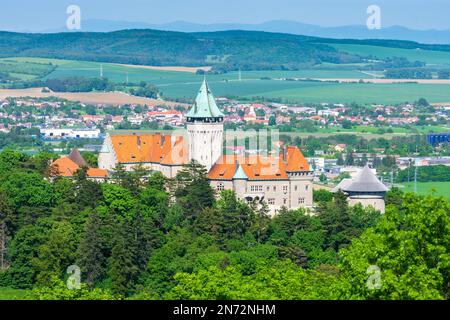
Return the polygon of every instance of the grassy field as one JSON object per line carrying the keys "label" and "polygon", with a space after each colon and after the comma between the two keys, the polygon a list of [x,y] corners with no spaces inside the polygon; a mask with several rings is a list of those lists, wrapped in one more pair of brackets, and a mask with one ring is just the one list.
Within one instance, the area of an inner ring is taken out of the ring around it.
{"label": "grassy field", "polygon": [[0,287],[0,300],[21,300],[26,299],[27,290],[14,289],[10,288]]}
{"label": "grassy field", "polygon": [[[242,81],[217,81],[208,77],[210,85],[216,96],[242,96],[248,98],[260,97],[271,98],[281,98],[288,102],[299,103],[349,103],[353,102],[360,103],[383,103],[387,104],[392,103],[413,102],[423,97],[432,102],[445,102],[450,101],[450,85],[442,84],[379,84],[343,83],[325,82],[297,81],[246,80]],[[198,89],[199,82],[188,83],[168,84],[159,86],[165,96],[175,98],[192,97],[192,93]]]}
{"label": "grassy field", "polygon": [[[443,196],[449,198],[450,198],[450,181],[446,181],[448,182],[418,182],[417,185],[417,193],[423,195],[430,194],[432,193],[439,196]],[[411,182],[407,183],[403,183],[404,188],[402,188],[402,190],[410,192],[414,192],[414,182]]]}
{"label": "grassy field", "polygon": [[339,50],[364,56],[369,56],[371,55],[380,59],[390,57],[404,57],[412,61],[423,61],[430,65],[446,65],[450,66],[450,52],[435,51],[418,49],[408,49],[392,48],[375,46],[365,45],[343,44],[328,44]]}
{"label": "grassy field", "polygon": [[[217,75],[212,74],[207,76],[210,85],[216,96],[237,96],[249,98],[261,97],[270,98],[283,98],[286,102],[301,103],[352,103],[392,103],[413,102],[423,97],[432,102],[450,102],[450,84],[411,84],[407,83],[379,84],[345,83],[309,81],[289,81],[275,80],[282,78],[351,78],[355,79],[370,78],[371,76],[350,68],[357,68],[357,65],[337,65],[327,64],[306,70],[292,71],[242,71],[240,82],[238,72],[233,72]],[[33,63],[51,63],[59,67],[46,77],[55,78],[74,76],[96,77],[100,76],[100,65],[102,65],[104,77],[116,82],[125,82],[127,78],[131,82],[147,81],[156,85],[167,98],[193,98],[204,76],[188,72],[156,70],[105,63],[36,58],[5,58],[4,60]],[[387,49],[374,47],[376,49]]]}

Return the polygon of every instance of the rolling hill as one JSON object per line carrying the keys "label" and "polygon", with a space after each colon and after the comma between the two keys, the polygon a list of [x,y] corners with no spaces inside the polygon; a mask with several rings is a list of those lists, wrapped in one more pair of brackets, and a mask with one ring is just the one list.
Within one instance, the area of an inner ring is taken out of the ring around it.
{"label": "rolling hill", "polygon": [[[433,44],[440,43],[450,44],[450,30],[419,30],[408,28],[401,26],[394,26],[384,27],[379,30],[370,30],[364,25],[348,25],[332,27],[328,27],[287,20],[273,20],[255,24],[233,23],[219,23],[203,24],[184,21],[176,21],[160,24],[155,24],[143,22],[129,21],[116,21],[96,19],[87,19],[83,21],[82,27],[84,31],[93,32],[108,32],[129,29],[151,29],[184,32],[209,32],[231,30],[246,30],[295,34],[329,38],[346,39],[350,38],[355,39],[387,39],[417,41],[423,43]],[[68,32],[67,28],[62,27],[45,30],[46,33],[64,32]]]}
{"label": "rolling hill", "polygon": [[442,52],[450,52],[450,45],[433,45],[421,44],[409,41],[329,39],[287,34],[237,30],[233,31],[190,33],[163,31],[147,29],[143,30],[125,30],[105,33],[89,32],[42,34],[0,32],[0,57],[37,57],[109,62],[142,65],[169,66],[173,65],[188,66],[198,66],[213,65],[215,70],[297,70],[323,63],[343,64],[364,62],[364,55],[357,51],[353,52],[344,48],[339,48],[339,44],[365,45],[381,47],[409,49],[436,50]]}
{"label": "rolling hill", "polygon": [[295,69],[305,65],[310,65],[322,62],[329,62],[340,63],[361,61],[358,56],[341,52],[328,45],[310,42],[308,37],[280,34],[257,32],[237,31],[206,33],[186,33],[149,30],[126,30],[117,32],[101,33],[67,33],[45,34],[28,34],[5,32],[0,32],[0,52],[2,57],[15,56],[40,57],[79,60],[111,62],[128,64],[197,66],[211,64],[221,65],[225,69],[241,68],[246,69]]}

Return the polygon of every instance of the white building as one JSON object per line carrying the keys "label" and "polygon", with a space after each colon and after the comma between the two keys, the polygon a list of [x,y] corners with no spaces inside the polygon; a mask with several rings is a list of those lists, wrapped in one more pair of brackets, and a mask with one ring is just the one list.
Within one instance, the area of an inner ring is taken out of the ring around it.
{"label": "white building", "polygon": [[62,128],[44,128],[40,129],[41,136],[46,139],[69,139],[84,138],[88,138],[92,139],[99,138],[101,133],[99,129],[84,129]]}

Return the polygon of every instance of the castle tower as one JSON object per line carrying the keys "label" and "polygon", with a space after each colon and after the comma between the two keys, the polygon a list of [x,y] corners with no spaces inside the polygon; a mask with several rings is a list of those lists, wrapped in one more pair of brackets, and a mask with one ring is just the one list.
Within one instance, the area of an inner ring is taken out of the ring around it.
{"label": "castle tower", "polygon": [[219,109],[205,79],[202,84],[195,100],[194,104],[190,110],[186,115],[187,123],[187,130],[189,138],[189,160],[193,159],[206,167],[208,171],[222,155],[223,139],[223,123],[224,115]]}
{"label": "castle tower", "polygon": [[354,205],[359,203],[364,207],[372,206],[383,214],[385,210],[385,195],[388,189],[376,176],[368,166],[366,165],[357,175],[354,179],[344,179],[333,189],[333,193],[339,190],[343,191],[347,196],[349,205]]}
{"label": "castle tower", "polygon": [[245,196],[247,189],[248,177],[245,173],[240,163],[236,161],[236,170],[234,174],[232,179],[233,185],[233,190],[239,198],[243,199]]}

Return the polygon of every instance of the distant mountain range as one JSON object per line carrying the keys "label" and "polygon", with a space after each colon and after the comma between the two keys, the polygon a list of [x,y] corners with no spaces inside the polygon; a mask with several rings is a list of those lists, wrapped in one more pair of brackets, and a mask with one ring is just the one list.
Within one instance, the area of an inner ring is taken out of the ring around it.
{"label": "distant mountain range", "polygon": [[[160,24],[154,24],[143,22],[117,21],[91,19],[82,21],[82,31],[93,32],[107,32],[128,29],[152,29],[169,31],[190,32],[204,32],[234,30],[261,31],[283,33],[340,39],[380,39],[407,40],[430,44],[450,44],[450,30],[415,30],[400,26],[393,26],[376,30],[369,30],[366,26],[360,25],[354,25],[335,27],[325,27],[298,22],[285,20],[277,20],[256,24],[223,23],[207,24],[194,23],[183,21],[175,21],[170,23]],[[64,32],[68,30],[64,28],[57,28],[59,29],[45,30],[44,33]]]}

